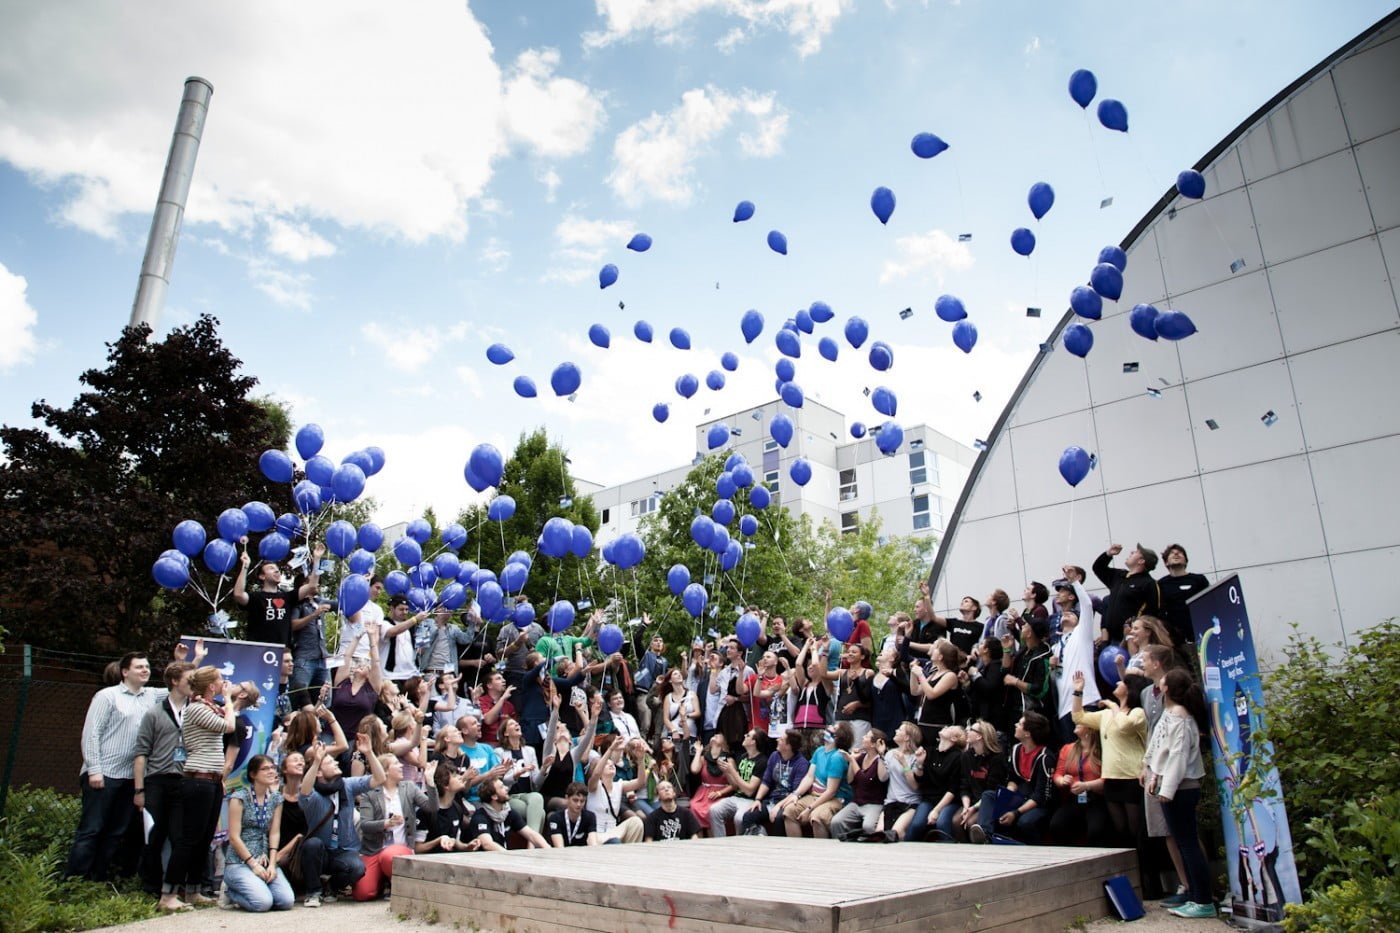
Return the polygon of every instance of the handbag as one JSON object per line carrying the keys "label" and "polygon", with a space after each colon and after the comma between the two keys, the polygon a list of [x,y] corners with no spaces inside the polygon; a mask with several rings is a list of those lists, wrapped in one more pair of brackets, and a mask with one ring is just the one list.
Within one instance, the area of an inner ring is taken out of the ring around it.
{"label": "handbag", "polygon": [[306,838],[315,836],[336,811],[332,807],[316,825],[294,843],[290,849],[277,863],[290,883],[294,886],[303,886],[304,879],[300,858],[302,844]]}

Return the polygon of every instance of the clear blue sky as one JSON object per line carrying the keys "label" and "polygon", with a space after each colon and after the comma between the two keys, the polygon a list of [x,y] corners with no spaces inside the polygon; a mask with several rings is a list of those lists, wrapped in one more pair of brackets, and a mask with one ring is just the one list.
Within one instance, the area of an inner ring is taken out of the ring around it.
{"label": "clear blue sky", "polygon": [[[216,87],[162,331],[210,311],[263,390],[292,404],[295,421],[322,423],[334,456],[375,442],[388,451],[388,467],[369,484],[386,521],[411,518],[427,505],[451,511],[471,497],[460,470],[472,445],[489,440],[508,450],[519,432],[543,423],[571,449],[577,475],[608,484],[689,461],[702,410],[732,411],[773,397],[774,328],[818,298],[845,317],[859,313],[897,352],[894,371],[878,375],[849,347],[830,365],[807,342],[796,381],[853,420],[878,421],[860,389],[884,383],[899,392],[901,421],[929,423],[967,443],[986,432],[1101,245],[1119,240],[1184,169],[1269,97],[1391,9],[1388,2],[1116,4],[889,0],[682,0],[488,3],[152,4],[139,19],[120,3],[7,4],[0,69],[0,420],[25,425],[35,398],[66,405],[127,318],[183,78],[199,73]],[[1081,66],[1097,73],[1101,94],[1126,102],[1130,134],[1108,133],[1069,100],[1065,82]],[[931,306],[943,291],[962,296],[982,336],[972,356],[955,350]],[[730,348],[744,359],[724,390],[681,401],[670,386],[683,371],[703,377]],[[548,372],[563,359],[580,365],[585,383],[575,403],[551,397]],[[1056,186],[1057,207],[1037,226],[1025,206],[1026,189],[1039,179]],[[912,157],[909,138],[927,129],[952,145],[931,162]],[[1041,243],[1030,261],[1013,255],[1006,238],[1019,225],[1035,226]],[[892,187],[899,203],[888,227],[867,206],[876,185]],[[766,334],[745,349],[737,322],[748,307],[766,314]],[[500,339],[518,353],[511,367],[489,366],[483,348]],[[540,384],[541,399],[517,399],[509,385],[522,372]],[[612,350],[589,346],[585,332],[596,321],[612,329]],[[664,341],[669,327],[686,327],[696,348],[685,354]],[[790,255],[780,258],[763,244],[772,227],[789,236]],[[619,284],[600,291],[596,271],[606,261],[621,267]],[[639,317],[659,332],[649,348],[630,337]],[[759,205],[752,222],[729,222],[740,198]],[[637,230],[656,240],[645,255],[623,249]],[[673,405],[667,426],[650,419],[655,401]],[[1026,320],[1025,305],[1046,307],[1042,321]]]}

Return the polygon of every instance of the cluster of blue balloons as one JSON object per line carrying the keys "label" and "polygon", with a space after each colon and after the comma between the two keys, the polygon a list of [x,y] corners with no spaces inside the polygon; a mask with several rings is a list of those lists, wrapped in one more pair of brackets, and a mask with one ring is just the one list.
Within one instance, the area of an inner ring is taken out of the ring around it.
{"label": "cluster of blue balloons", "polygon": [[[296,483],[292,490],[292,498],[300,514],[312,514],[333,503],[354,501],[363,493],[367,478],[378,473],[385,464],[385,453],[380,447],[373,446],[347,454],[338,465],[321,453],[324,443],[324,432],[318,424],[306,424],[295,435],[295,447],[304,464],[304,479]],[[274,483],[292,483],[296,472],[294,463],[285,451],[270,449],[263,452],[259,459],[259,467],[265,477]]]}
{"label": "cluster of blue balloons", "polygon": [[[1068,85],[1071,98],[1082,108],[1087,109],[1097,95],[1098,85],[1096,77],[1091,71],[1080,69],[1071,74]],[[1128,129],[1128,115],[1125,107],[1119,100],[1104,98],[1098,105],[1097,116],[1101,124],[1108,129],[1126,133]]]}
{"label": "cluster of blue balloons", "polygon": [[[577,364],[570,361],[565,361],[558,364],[550,374],[550,386],[556,396],[563,397],[571,396],[578,391],[582,383],[582,374]],[[487,348],[486,354],[488,361],[497,366],[507,365],[515,359],[515,355],[509,347],[500,343],[494,343]],[[529,375],[520,374],[513,381],[513,389],[520,398],[536,398],[539,392],[535,382]],[[604,346],[609,338],[606,329],[598,325],[599,334],[590,329],[590,339],[597,343],[600,338],[604,340]]]}

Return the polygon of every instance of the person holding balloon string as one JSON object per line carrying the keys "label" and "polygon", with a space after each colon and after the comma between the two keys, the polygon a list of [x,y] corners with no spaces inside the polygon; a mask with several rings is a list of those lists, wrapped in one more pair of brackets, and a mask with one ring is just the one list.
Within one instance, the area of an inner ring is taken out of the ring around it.
{"label": "person holding balloon string", "polygon": [[839,676],[839,672],[829,672],[826,660],[828,638],[808,639],[799,653],[793,671],[798,695],[793,701],[793,725],[803,736],[804,744],[819,748],[822,735],[828,724],[828,711],[831,705],[831,695],[825,684]]}
{"label": "person holding balloon string", "polygon": [[240,538],[243,549],[239,556],[240,570],[233,583],[232,596],[236,604],[247,609],[247,620],[243,631],[244,640],[288,646],[292,645],[290,614],[296,604],[316,594],[319,588],[319,565],[325,551],[324,543],[317,542],[313,549],[313,561],[305,582],[292,593],[285,592],[281,589],[283,570],[275,561],[266,561],[259,566],[257,578],[260,588],[250,593],[246,587],[251,558],[246,548],[248,541],[246,535]]}
{"label": "person holding balloon string", "polygon": [[336,668],[331,696],[331,711],[346,736],[354,733],[363,717],[373,713],[382,681],[379,657],[379,628],[371,627],[367,632],[370,647],[368,659],[360,660],[354,656],[358,638],[344,642],[341,664]]}

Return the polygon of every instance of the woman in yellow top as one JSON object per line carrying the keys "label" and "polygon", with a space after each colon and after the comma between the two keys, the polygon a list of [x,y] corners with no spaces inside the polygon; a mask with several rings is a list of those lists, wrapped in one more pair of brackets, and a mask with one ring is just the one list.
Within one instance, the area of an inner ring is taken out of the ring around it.
{"label": "woman in yellow top", "polygon": [[1132,676],[1121,678],[1115,687],[1113,700],[1104,699],[1102,711],[1086,712],[1083,708],[1082,696],[1085,680],[1083,672],[1077,670],[1072,677],[1073,693],[1072,718],[1075,725],[1082,724],[1099,730],[1102,748],[1102,771],[1105,799],[1116,837],[1125,845],[1137,848],[1141,840],[1143,819],[1143,798],[1137,778],[1145,756],[1148,733],[1146,715],[1141,706],[1140,689],[1133,689],[1130,681],[1140,679]]}

